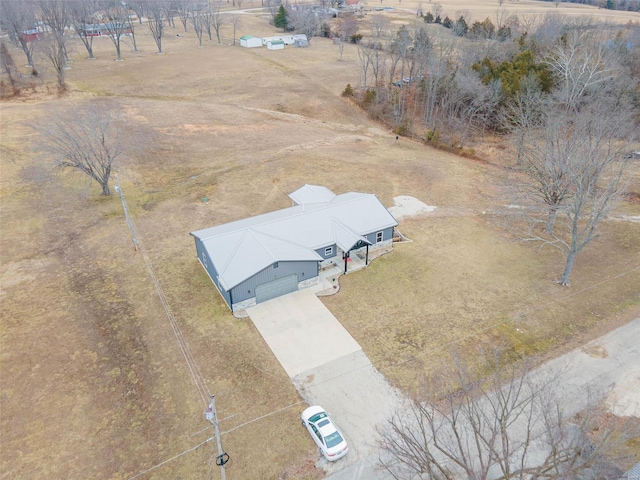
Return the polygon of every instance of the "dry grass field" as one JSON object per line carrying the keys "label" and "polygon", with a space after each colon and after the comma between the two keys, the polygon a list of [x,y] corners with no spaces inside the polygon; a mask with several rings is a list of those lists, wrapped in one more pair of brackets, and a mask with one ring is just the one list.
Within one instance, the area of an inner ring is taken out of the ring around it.
{"label": "dry grass field", "polygon": [[[1,265],[0,476],[9,479],[219,478],[209,443],[142,475],[135,476],[203,442],[212,433],[203,415],[205,406],[194,385],[142,254],[133,250],[118,196],[101,197],[99,188],[82,177],[51,174],[46,158],[32,152],[35,125],[56,107],[71,107],[105,96],[118,104],[129,126],[125,154],[116,168],[138,234],[172,311],[218,405],[224,449],[232,456],[226,473],[230,480],[322,478],[314,468],[318,452],[299,423],[300,397],[251,321],[234,319],[197,261],[190,231],[289,206],[288,194],[305,183],[325,185],[335,192],[373,192],[389,207],[397,195],[410,195],[438,208],[433,214],[401,221],[400,231],[412,240],[358,272],[341,278],[341,292],[323,300],[390,381],[410,394],[428,377],[446,368],[448,353],[456,347],[473,355],[476,346],[503,343],[514,352],[549,356],[582,343],[640,314],[640,223],[604,221],[599,238],[579,256],[570,289],[555,285],[564,263],[557,253],[512,241],[499,214],[504,204],[494,180],[502,171],[491,163],[463,159],[402,138],[396,145],[393,135],[339,95],[347,83],[358,83],[357,52],[348,45],[340,62],[338,49],[327,39],[313,38],[310,48],[274,51],[208,43],[200,50],[193,34],[169,29],[164,44],[165,55],[157,55],[149,36],[139,35],[141,52],[124,51],[125,62],[114,62],[115,52],[108,38],[95,39],[97,59],[89,62],[79,44],[68,77],[70,92],[58,99],[50,72],[36,90],[0,104],[0,261]],[[445,11],[470,10],[482,17],[496,9],[497,2],[442,1]],[[265,35],[274,32],[262,15],[243,15],[239,34]],[[507,7],[553,10],[553,5],[521,1]],[[628,215],[640,215],[640,203],[627,202],[618,209]],[[630,188],[640,195],[638,165]],[[397,6],[409,9],[419,6],[406,0]],[[399,22],[404,14],[399,9],[390,14]]]}

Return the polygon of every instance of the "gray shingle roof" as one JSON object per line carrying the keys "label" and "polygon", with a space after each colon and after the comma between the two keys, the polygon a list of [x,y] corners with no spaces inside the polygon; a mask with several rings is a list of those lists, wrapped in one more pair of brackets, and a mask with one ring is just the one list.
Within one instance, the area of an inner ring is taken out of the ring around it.
{"label": "gray shingle roof", "polygon": [[359,241],[367,242],[363,235],[398,225],[396,221],[375,195],[353,192],[336,195],[324,187],[306,185],[289,196],[294,200],[302,203],[296,206],[217,226],[191,232],[193,236],[201,240],[218,272],[221,286],[228,290],[277,261],[318,261],[323,260],[314,250],[335,244],[346,252]]}

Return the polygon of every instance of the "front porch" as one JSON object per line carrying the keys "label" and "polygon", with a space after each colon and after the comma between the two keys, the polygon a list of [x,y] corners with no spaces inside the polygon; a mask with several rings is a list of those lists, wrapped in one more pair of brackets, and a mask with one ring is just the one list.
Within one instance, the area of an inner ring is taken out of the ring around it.
{"label": "front porch", "polygon": [[[336,294],[339,289],[339,277],[345,274],[344,265],[344,258],[340,262],[334,263],[320,269],[318,276],[318,283],[309,288],[320,296]],[[350,251],[347,260],[347,273],[351,273],[362,269],[368,266],[366,246],[359,249]],[[374,259],[382,255],[392,251],[392,244],[389,242],[382,246],[370,246],[368,254],[368,264]]]}

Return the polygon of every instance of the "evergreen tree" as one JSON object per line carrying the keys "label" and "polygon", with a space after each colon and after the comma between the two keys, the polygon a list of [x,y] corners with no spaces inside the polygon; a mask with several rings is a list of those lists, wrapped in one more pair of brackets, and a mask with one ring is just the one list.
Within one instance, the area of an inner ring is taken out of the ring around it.
{"label": "evergreen tree", "polygon": [[467,33],[469,28],[467,23],[463,16],[459,16],[461,17],[454,23],[452,23],[452,27],[456,35],[461,37],[466,36]]}
{"label": "evergreen tree", "polygon": [[274,25],[278,28],[282,28],[284,32],[285,31],[288,25],[288,14],[286,10],[283,5],[280,5],[280,6],[277,13],[274,18]]}

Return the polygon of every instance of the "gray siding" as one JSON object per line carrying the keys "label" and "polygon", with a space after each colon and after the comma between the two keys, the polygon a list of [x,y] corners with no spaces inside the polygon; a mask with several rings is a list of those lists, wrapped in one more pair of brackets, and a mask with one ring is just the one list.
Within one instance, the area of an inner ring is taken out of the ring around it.
{"label": "gray siding", "polygon": [[[338,248],[336,244],[331,244],[333,245],[328,245],[315,250],[316,254],[317,252],[323,259],[332,258],[336,256],[338,252]],[[332,253],[329,255],[325,255],[325,249],[329,247],[332,247]]]}
{"label": "gray siding", "polygon": [[[391,240],[393,235],[393,231],[394,227],[390,227],[381,231],[385,232],[383,234],[383,241]],[[368,235],[364,235],[367,239],[367,240],[371,242],[372,246],[375,246],[376,242],[376,235],[379,230],[366,234]]]}
{"label": "gray siding", "polygon": [[197,251],[198,257],[202,265],[222,296],[228,306],[231,308],[231,297],[230,292],[225,291],[224,289],[220,287],[218,277],[218,273],[215,268],[207,252],[202,243],[199,239],[194,237]]}
{"label": "gray siding", "polygon": [[296,274],[299,282],[318,276],[318,261],[310,261],[308,262],[278,262],[278,269],[272,265],[261,271],[232,289],[231,291],[233,303],[237,303],[255,296],[255,287],[261,284],[285,277],[292,274]]}

